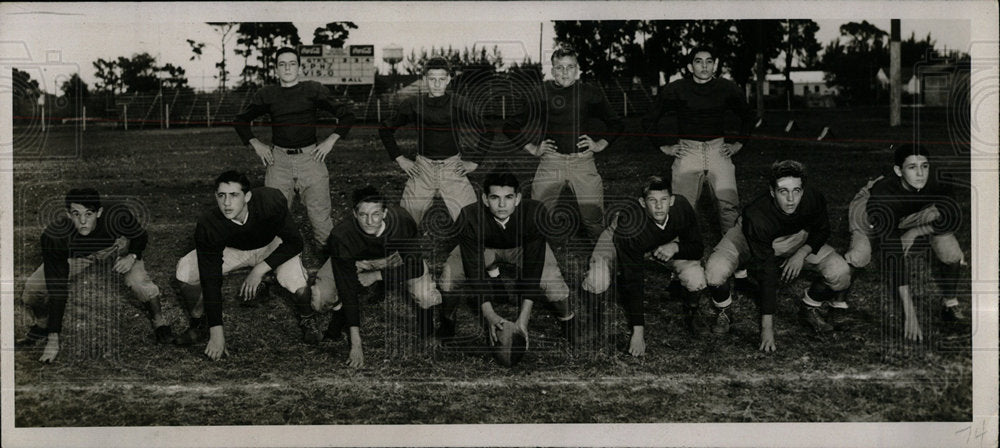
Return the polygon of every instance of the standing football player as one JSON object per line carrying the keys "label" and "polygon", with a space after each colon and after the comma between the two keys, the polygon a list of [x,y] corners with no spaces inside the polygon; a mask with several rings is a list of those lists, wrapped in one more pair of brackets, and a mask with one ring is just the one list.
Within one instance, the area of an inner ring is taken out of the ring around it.
{"label": "standing football player", "polygon": [[553,80],[544,81],[535,98],[528,98],[525,106],[504,123],[504,133],[514,142],[524,142],[524,149],[540,159],[532,185],[532,198],[541,202],[550,212],[554,207],[564,186],[568,185],[576,196],[583,225],[591,239],[596,240],[604,229],[604,209],[603,182],[594,162],[594,155],[606,149],[623,130],[623,122],[611,106],[599,87],[579,81],[579,62],[575,51],[564,46],[555,50],[551,56]]}
{"label": "standing football player", "polygon": [[318,294],[314,307],[317,311],[333,310],[332,318],[324,336],[332,340],[340,339],[345,331],[349,333],[350,345],[348,364],[354,368],[364,367],[364,360],[360,327],[360,309],[358,296],[361,289],[382,280],[402,284],[417,306],[417,325],[419,337],[426,341],[430,339],[433,328],[433,307],[441,303],[441,295],[436,287],[426,262],[421,258],[420,235],[415,222],[406,211],[398,207],[387,207],[385,199],[379,191],[370,186],[354,191],[353,196],[353,217],[336,226],[331,233],[327,246],[329,257],[318,273],[315,286]]}
{"label": "standing football player", "polygon": [[[955,200],[950,187],[938,181],[931,168],[931,156],[926,147],[916,144],[905,144],[895,148],[893,163],[894,178],[881,178],[869,183],[856,195],[849,209],[849,219],[852,234],[850,250],[845,255],[846,261],[856,268],[868,266],[872,256],[871,237],[880,243],[881,266],[892,271],[882,273],[889,280],[890,290],[898,294],[904,309],[904,335],[908,340],[919,341],[923,339],[923,333],[914,306],[909,284],[909,275],[906,258],[916,239],[923,237],[929,238],[931,248],[939,264],[939,285],[942,295],[942,321],[955,323],[965,320],[957,297],[957,279],[965,258],[954,233],[961,221],[961,209]],[[879,222],[879,229],[874,229],[869,222]]]}
{"label": "standing football player", "polygon": [[195,229],[195,249],[180,259],[177,265],[176,276],[180,283],[180,296],[190,316],[189,329],[174,340],[179,345],[190,345],[204,340],[206,331],[209,339],[204,353],[212,360],[219,360],[226,352],[222,313],[223,304],[222,289],[223,277],[234,270],[247,267],[251,268],[240,288],[239,295],[248,302],[256,297],[264,275],[273,270],[280,285],[293,294],[306,342],[319,342],[318,330],[310,330],[312,292],[307,283],[307,273],[301,262],[303,240],[290,215],[285,198],[278,190],[268,187],[251,188],[246,175],[235,171],[226,171],[214,179],[216,206],[202,214]]}
{"label": "standing football player", "polygon": [[[285,196],[289,209],[293,203],[294,193],[298,192],[307,211],[313,230],[314,239],[319,246],[324,245],[332,227],[329,175],[325,160],[336,142],[347,135],[354,120],[349,104],[335,100],[326,87],[315,81],[299,81],[300,67],[299,55],[295,49],[286,47],[276,51],[276,69],[280,84],[263,87],[254,94],[250,103],[235,117],[234,127],[244,145],[249,145],[266,167],[265,185],[277,189]],[[267,145],[256,138],[251,127],[251,121],[265,114],[270,114],[273,144]],[[324,109],[338,119],[338,123],[329,136],[317,143],[317,112]]]}
{"label": "standing football player", "polygon": [[684,197],[671,195],[670,184],[659,176],[652,176],[646,182],[638,199],[640,210],[634,207],[617,216],[614,223],[603,233],[590,259],[590,268],[583,282],[583,290],[599,295],[610,287],[612,275],[617,273],[619,294],[632,333],[628,352],[634,356],[642,356],[645,352],[643,300],[645,296],[644,285],[644,272],[648,257],[676,272],[682,287],[685,325],[693,335],[708,331],[698,314],[700,293],[705,287],[705,275],[700,261],[704,250],[700,231],[694,210]]}
{"label": "standing football player", "polygon": [[790,282],[796,279],[804,267],[813,270],[822,275],[822,280],[814,280],[801,299],[800,317],[817,333],[832,331],[833,327],[822,319],[819,311],[824,302],[831,302],[830,306],[846,308],[843,296],[850,284],[850,268],[842,256],[826,243],[831,232],[825,198],[816,187],[807,184],[805,167],[797,161],[786,160],[772,164],[769,180],[769,191],[754,200],[744,208],[739,224],[730,229],[714,249],[705,265],[706,281],[716,308],[716,321],[712,331],[719,334],[728,333],[730,321],[727,310],[731,303],[730,277],[738,267],[748,266],[752,277],[757,279],[761,318],[761,343],[759,349],[768,352],[776,350],[773,323],[779,282]]}
{"label": "standing football player", "polygon": [[65,309],[69,296],[69,284],[73,278],[96,263],[114,259],[111,271],[124,276],[124,282],[147,308],[157,342],[166,344],[174,337],[162,313],[159,299],[160,289],[149,278],[142,255],[148,241],[148,235],[132,211],[123,203],[101,200],[99,193],[92,188],[70,189],[65,196],[66,214],[48,225],[43,232],[40,241],[43,263],[27,279],[21,300],[32,313],[34,322],[25,338],[15,343],[16,348],[28,347],[42,341],[47,341],[39,361],[50,362],[56,358],[60,349],[60,338]]}
{"label": "standing football player", "polygon": [[[733,158],[746,145],[753,123],[753,114],[740,88],[732,81],[716,77],[719,62],[714,51],[706,47],[697,47],[690,51],[687,68],[692,77],[677,80],[667,85],[657,97],[651,109],[643,119],[643,128],[651,132],[665,113],[670,112],[676,117],[678,138],[665,138],[667,144],[658,147],[665,154],[674,158],[672,165],[672,192],[683,197],[694,207],[701,195],[703,185],[707,182],[716,202],[721,233],[725,235],[735,224],[739,214],[739,203]],[[725,135],[725,116],[731,110],[740,120],[739,133],[727,139]]]}

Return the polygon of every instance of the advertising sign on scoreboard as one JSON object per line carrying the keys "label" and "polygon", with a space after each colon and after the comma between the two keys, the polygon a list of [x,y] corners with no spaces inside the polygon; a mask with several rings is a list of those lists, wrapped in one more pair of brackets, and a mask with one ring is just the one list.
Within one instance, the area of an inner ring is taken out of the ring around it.
{"label": "advertising sign on scoreboard", "polygon": [[299,79],[316,81],[326,85],[370,85],[374,83],[375,67],[374,45],[351,45],[347,48],[335,48],[324,45],[301,45],[299,49],[302,72]]}

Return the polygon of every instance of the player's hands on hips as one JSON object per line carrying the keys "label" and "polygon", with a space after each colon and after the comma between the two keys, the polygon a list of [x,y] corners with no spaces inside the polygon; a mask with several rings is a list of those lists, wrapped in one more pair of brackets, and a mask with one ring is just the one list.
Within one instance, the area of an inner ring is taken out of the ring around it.
{"label": "player's hands on hips", "polygon": [[225,339],[222,325],[217,325],[210,328],[210,336],[204,352],[211,360],[216,361],[220,359],[224,354],[228,356],[228,353],[225,347]]}
{"label": "player's hands on hips", "polygon": [[479,167],[478,163],[467,161],[460,161],[457,166],[455,172],[460,176],[465,176],[474,171]]}
{"label": "player's hands on hips", "polygon": [[272,147],[265,144],[256,139],[251,139],[250,144],[258,156],[261,160],[264,166],[268,166],[274,163],[274,160],[272,152]]}
{"label": "player's hands on hips", "polygon": [[723,143],[720,153],[725,157],[730,158],[735,155],[739,152],[743,145],[742,143],[738,142],[732,143]]}
{"label": "player's hands on hips", "polygon": [[402,170],[410,177],[414,177],[418,174],[418,170],[416,166],[414,161],[409,159],[404,156],[400,155],[395,160]]}
{"label": "player's hands on hips", "polygon": [[43,353],[39,360],[44,363],[49,363],[55,360],[59,352],[60,347],[59,342],[59,333],[49,333],[48,336],[46,345],[44,348]]}
{"label": "player's hands on hips", "polygon": [[766,352],[772,352],[776,351],[773,327],[773,315],[762,315],[761,334],[761,342],[759,350]]}
{"label": "player's hands on hips", "polygon": [[603,139],[597,141],[593,140],[590,136],[586,135],[582,135],[578,138],[577,147],[584,150],[583,152],[587,152],[598,153],[604,150],[608,145],[607,140]]}
{"label": "player's hands on hips", "polygon": [[678,158],[682,158],[688,155],[689,150],[684,144],[679,143],[672,145],[666,145],[660,146],[660,150],[665,154],[672,157]]}
{"label": "player's hands on hips", "polygon": [[802,268],[807,254],[803,253],[800,251],[785,259],[781,266],[783,270],[781,278],[782,282],[790,282],[798,277]]}
{"label": "player's hands on hips", "polygon": [[657,247],[653,253],[653,256],[657,259],[663,262],[667,262],[671,260],[674,255],[679,251],[679,247],[677,243],[671,242]]}
{"label": "player's hands on hips", "polygon": [[525,145],[526,150],[533,155],[537,157],[541,157],[547,154],[557,152],[557,147],[553,139],[545,139],[540,144],[536,145],[530,143]]}
{"label": "player's hands on hips", "polygon": [[633,329],[629,349],[629,353],[634,357],[638,357],[643,356],[646,348],[646,345],[644,339],[644,326],[634,326]]}
{"label": "player's hands on hips", "polygon": [[330,137],[317,144],[314,148],[312,152],[312,157],[318,162],[324,162],[326,157],[332,150],[335,143],[340,137],[332,133]]}
{"label": "player's hands on hips", "polygon": [[117,273],[124,274],[130,271],[136,261],[137,257],[135,254],[129,253],[122,257],[118,257],[112,269]]}

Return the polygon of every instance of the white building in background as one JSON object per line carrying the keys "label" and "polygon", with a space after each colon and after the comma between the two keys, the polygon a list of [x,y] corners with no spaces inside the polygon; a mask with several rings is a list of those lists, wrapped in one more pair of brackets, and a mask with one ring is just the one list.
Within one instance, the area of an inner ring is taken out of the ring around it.
{"label": "white building in background", "polygon": [[[828,87],[824,78],[825,72],[816,70],[814,71],[794,71],[790,72],[790,78],[793,84],[793,95],[805,97],[837,95],[839,90],[835,87]],[[779,73],[765,75],[764,96],[783,93],[785,88],[785,78],[784,74]]]}

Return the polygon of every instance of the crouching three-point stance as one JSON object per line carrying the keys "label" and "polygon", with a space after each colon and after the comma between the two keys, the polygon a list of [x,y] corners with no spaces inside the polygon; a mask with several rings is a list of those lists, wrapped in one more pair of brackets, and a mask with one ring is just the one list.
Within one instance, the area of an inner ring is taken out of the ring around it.
{"label": "crouching three-point stance", "polygon": [[204,213],[198,221],[195,232],[195,249],[179,260],[175,277],[181,282],[181,298],[191,317],[189,329],[175,339],[178,345],[188,345],[204,340],[207,327],[209,335],[205,354],[213,360],[219,359],[226,351],[222,317],[222,285],[224,275],[236,269],[251,267],[238,293],[245,300],[252,300],[256,295],[264,275],[274,269],[279,284],[294,295],[300,313],[308,314],[311,292],[307,285],[307,274],[300,258],[304,242],[290,215],[285,198],[280,191],[267,187],[250,188],[249,181],[245,175],[235,171],[226,171],[215,180],[215,198],[218,206]]}
{"label": "crouching three-point stance", "polygon": [[958,278],[965,257],[953,233],[961,222],[961,210],[954,198],[950,187],[941,183],[932,174],[929,154],[925,146],[905,144],[895,149],[893,167],[896,178],[876,179],[864,187],[855,197],[850,206],[851,246],[845,257],[852,266],[863,269],[872,259],[872,239],[881,249],[880,263],[884,277],[899,296],[904,310],[904,336],[910,340],[923,340],[923,335],[914,306],[909,284],[910,276],[906,258],[917,238],[929,238],[931,248],[938,262],[932,266],[938,268],[938,280],[942,295],[942,321],[955,323],[964,320],[957,296]]}
{"label": "crouching three-point stance", "polygon": [[802,298],[801,316],[817,332],[829,332],[834,328],[822,319],[819,310],[825,301],[832,308],[847,309],[843,296],[850,284],[850,269],[845,260],[826,243],[831,231],[824,196],[814,187],[807,186],[805,167],[797,161],[787,160],[772,164],[769,182],[769,193],[762,195],[746,206],[737,225],[730,229],[713,251],[706,264],[706,280],[716,306],[716,322],[713,331],[717,333],[728,332],[730,320],[726,312],[731,302],[730,277],[738,266],[746,266],[759,285],[759,298],[761,317],[761,351],[775,351],[773,322],[779,281],[790,282],[798,277],[803,267],[820,272],[822,279],[813,282]]}
{"label": "crouching three-point stance", "polygon": [[642,210],[630,209],[617,216],[612,224],[600,237],[590,260],[590,268],[582,286],[585,291],[597,294],[605,292],[610,285],[613,271],[618,274],[618,292],[632,333],[629,351],[634,357],[643,355],[646,347],[644,336],[644,272],[647,262],[646,257],[665,265],[676,273],[682,286],[686,325],[693,334],[706,329],[698,317],[699,292],[705,288],[704,271],[700,262],[704,249],[694,210],[684,197],[671,195],[670,183],[657,176],[652,176],[647,181],[638,200]]}
{"label": "crouching three-point stance", "polygon": [[57,357],[60,347],[59,336],[69,292],[70,280],[96,263],[113,260],[112,271],[124,275],[125,283],[148,309],[157,341],[163,343],[172,340],[171,331],[161,312],[159,300],[160,290],[149,278],[142,257],[149,236],[125,203],[107,201],[103,204],[99,194],[94,188],[71,189],[65,197],[66,214],[48,225],[41,236],[42,265],[33,272],[26,282],[21,301],[32,311],[35,322],[25,338],[16,342],[18,348],[31,346],[43,340],[47,342],[39,361],[50,362]]}
{"label": "crouching three-point stance", "polygon": [[561,325],[563,333],[572,343],[574,314],[570,311],[568,303],[569,290],[563,278],[542,227],[546,223],[547,211],[540,202],[522,198],[519,182],[511,172],[502,169],[490,172],[484,180],[482,202],[463,207],[456,224],[459,228],[457,240],[460,247],[461,257],[450,257],[442,272],[440,282],[443,291],[453,291],[459,283],[465,283],[469,293],[482,296],[481,310],[487,323],[491,344],[496,342],[496,331],[507,325],[508,321],[496,313],[492,305],[493,298],[503,294],[504,288],[499,279],[500,271],[499,263],[516,266],[516,289],[521,300],[518,316],[514,322],[527,340],[530,313],[535,299],[546,300]]}
{"label": "crouching three-point stance", "polygon": [[316,293],[313,308],[317,311],[333,310],[332,318],[324,336],[329,339],[340,339],[345,331],[349,333],[351,346],[348,362],[350,367],[362,367],[364,361],[360,331],[360,313],[358,296],[361,289],[383,279],[393,285],[402,284],[417,306],[417,326],[420,337],[427,341],[433,330],[433,306],[441,304],[441,296],[434,283],[428,267],[421,256],[420,234],[412,217],[400,207],[387,207],[385,199],[378,190],[369,186],[353,192],[353,217],[335,227],[329,237],[327,247],[329,258],[317,274]]}

